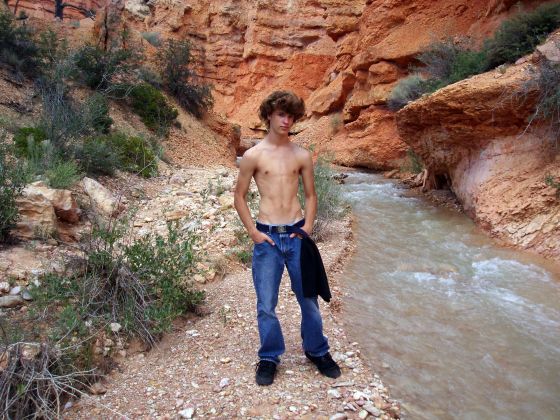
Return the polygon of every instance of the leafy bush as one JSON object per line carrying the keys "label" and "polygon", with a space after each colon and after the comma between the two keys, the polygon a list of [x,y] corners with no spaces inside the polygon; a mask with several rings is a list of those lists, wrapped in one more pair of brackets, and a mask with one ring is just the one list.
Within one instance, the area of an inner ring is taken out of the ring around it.
{"label": "leafy bush", "polygon": [[77,163],[73,159],[68,161],[58,161],[50,168],[45,173],[48,185],[52,188],[59,189],[65,189],[70,187],[81,179],[80,169]]}
{"label": "leafy bush", "polygon": [[55,328],[50,333],[56,337],[70,336],[75,332],[82,336],[86,327],[90,329],[89,336],[95,336],[94,332],[101,330],[110,323],[120,323],[123,333],[141,338],[149,347],[154,344],[159,334],[169,329],[174,319],[190,310],[203,301],[204,293],[194,289],[190,276],[194,274],[196,236],[187,232],[181,232],[176,224],[169,224],[166,237],[154,233],[136,241],[129,241],[128,220],[112,221],[104,226],[95,226],[90,237],[83,243],[84,259],[75,262],[76,274],[72,276],[51,274],[41,278],[40,285],[31,290],[35,305],[40,307],[57,305],[60,310],[48,312],[56,316]]}
{"label": "leafy bush", "polygon": [[90,137],[85,139],[79,149],[78,147],[77,157],[83,170],[92,175],[112,175],[117,168],[130,172],[136,173],[146,178],[157,175],[157,157],[153,147],[149,142],[141,137],[135,136],[129,136],[121,132],[117,132],[107,135]]}
{"label": "leafy bush", "polygon": [[560,5],[559,3],[541,5],[532,12],[526,13],[521,13],[503,22],[496,32],[493,37],[485,42],[484,49],[487,56],[487,62],[486,67],[489,69],[505,63],[512,63],[521,57],[533,51],[537,45],[544,41],[548,35],[560,26]]}
{"label": "leafy bush", "polygon": [[74,53],[74,61],[76,68],[74,75],[75,79],[95,90],[107,90],[117,80],[130,75],[139,66],[140,54],[134,50],[114,47],[106,51],[96,46],[90,45],[84,45]]}
{"label": "leafy bush", "polygon": [[427,91],[432,92],[443,87],[476,74],[478,74],[486,70],[485,63],[486,53],[483,51],[477,51],[469,49],[469,44],[468,40],[462,40],[454,41],[450,39],[433,43],[417,57],[418,61],[424,66],[415,68],[415,72],[420,72],[425,75],[427,79],[425,83]]}
{"label": "leafy bush", "polygon": [[142,83],[134,87],[130,94],[133,109],[140,117],[147,127],[155,131],[161,131],[166,133],[171,125],[178,115],[177,110],[169,105],[164,95],[154,87],[146,83]]}
{"label": "leafy bush", "polygon": [[9,238],[9,232],[15,225],[18,218],[18,209],[16,203],[16,199],[21,193],[24,187],[24,176],[20,163],[14,160],[11,146],[6,143],[4,136],[0,132],[0,242],[6,242]]}
{"label": "leafy bush", "polygon": [[114,149],[105,139],[105,137],[90,137],[85,139],[77,150],[76,156],[82,169],[89,175],[95,176],[100,175],[113,175],[116,169],[120,167],[120,160]]}
{"label": "leafy bush", "polygon": [[29,158],[31,154],[32,149],[37,148],[41,142],[47,139],[46,133],[42,128],[38,127],[23,127],[18,129],[14,135],[14,139],[15,151],[18,156],[23,157]]}
{"label": "leafy bush", "polygon": [[109,115],[109,106],[107,98],[103,95],[99,93],[95,93],[87,99],[84,107],[83,118],[86,125],[97,131],[107,134],[110,128],[113,123],[113,119]]}
{"label": "leafy bush", "polygon": [[[328,227],[330,223],[338,219],[346,213],[347,207],[342,196],[342,190],[339,183],[334,178],[335,174],[328,160],[324,157],[320,156],[317,161],[314,168],[314,176],[315,188],[317,195],[317,212],[316,221],[313,229],[312,236],[317,240],[323,240],[328,234]],[[305,203],[303,184],[300,182],[298,194],[301,206],[304,207]]]}
{"label": "leafy bush", "polygon": [[116,133],[107,137],[107,142],[116,152],[119,158],[121,168],[130,172],[136,173],[146,178],[157,175],[157,157],[152,147],[146,140],[141,137],[135,136],[128,136],[122,133]]}
{"label": "leafy bush", "polygon": [[0,9],[0,62],[7,65],[19,79],[25,75],[33,76],[38,73],[40,65],[40,51],[38,46],[33,37],[32,31],[26,26],[17,24],[12,14],[7,9]]}
{"label": "leafy bush", "polygon": [[401,80],[392,91],[387,101],[388,108],[393,111],[397,111],[407,105],[408,103],[417,99],[430,90],[426,80],[417,74],[414,74]]}
{"label": "leafy bush", "polygon": [[164,86],[169,93],[176,98],[180,105],[196,117],[201,117],[213,104],[213,100],[209,86],[196,83],[195,73],[191,69],[191,46],[189,42],[185,40],[168,40],[160,50],[158,54],[158,60]]}
{"label": "leafy bush", "polygon": [[[560,3],[541,5],[532,12],[519,14],[503,22],[492,38],[485,41],[482,49],[474,50],[463,40],[456,41],[448,40],[433,43],[424,51],[415,58],[423,65],[413,68],[414,74],[397,85],[391,94],[387,106],[394,111],[402,108],[410,101],[418,98],[424,93],[428,93],[469,77],[487,71],[505,63],[511,63],[534,50],[536,46],[545,40],[548,35],[560,26]],[[417,73],[425,74],[425,80],[421,80]]]}
{"label": "leafy bush", "polygon": [[176,225],[168,224],[168,233],[167,238],[157,235],[144,237],[125,249],[126,260],[130,264],[131,270],[148,284],[148,290],[153,299],[146,312],[146,318],[151,324],[153,333],[158,333],[168,330],[173,319],[192,309],[203,300],[205,294],[192,288],[192,282],[184,277],[193,271],[195,259],[194,249],[197,239],[192,235],[180,234]]}

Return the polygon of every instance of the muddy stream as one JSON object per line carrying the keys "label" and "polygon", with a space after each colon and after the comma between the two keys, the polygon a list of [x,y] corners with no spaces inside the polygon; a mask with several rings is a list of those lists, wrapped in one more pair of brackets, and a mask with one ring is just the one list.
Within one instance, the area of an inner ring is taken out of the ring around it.
{"label": "muddy stream", "polygon": [[345,195],[352,205],[356,220],[356,251],[345,271],[345,280],[349,296],[345,297],[346,319],[352,338],[361,343],[367,359],[390,388],[392,396],[401,400],[409,419],[560,419],[560,276],[555,266],[536,257],[497,246],[465,216],[447,209],[437,208],[419,198],[407,197],[398,185],[377,175],[351,172],[344,187]]}

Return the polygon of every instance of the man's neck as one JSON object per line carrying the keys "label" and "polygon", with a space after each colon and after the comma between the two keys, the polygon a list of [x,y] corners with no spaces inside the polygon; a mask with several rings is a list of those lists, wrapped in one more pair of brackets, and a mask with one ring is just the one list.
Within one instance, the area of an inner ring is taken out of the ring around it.
{"label": "man's neck", "polygon": [[290,143],[290,139],[288,135],[284,135],[277,133],[273,131],[269,131],[265,137],[265,140],[269,143],[273,145],[279,146],[284,145]]}

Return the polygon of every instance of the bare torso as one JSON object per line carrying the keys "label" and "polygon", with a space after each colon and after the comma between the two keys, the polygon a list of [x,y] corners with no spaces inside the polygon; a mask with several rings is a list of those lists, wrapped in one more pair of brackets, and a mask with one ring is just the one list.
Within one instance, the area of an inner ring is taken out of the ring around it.
{"label": "bare torso", "polygon": [[259,221],[266,224],[290,224],[303,218],[302,211],[297,195],[300,175],[305,157],[305,151],[296,145],[290,143],[280,146],[269,145],[263,142],[253,148],[252,152],[256,162],[256,168],[253,175],[260,194],[260,203],[258,217]]}

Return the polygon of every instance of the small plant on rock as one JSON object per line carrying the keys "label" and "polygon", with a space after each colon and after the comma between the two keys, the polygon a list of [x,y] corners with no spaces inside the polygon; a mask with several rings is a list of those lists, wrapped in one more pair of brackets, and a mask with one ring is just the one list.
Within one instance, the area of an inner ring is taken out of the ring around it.
{"label": "small plant on rock", "polygon": [[402,108],[412,101],[416,100],[429,91],[426,80],[416,73],[401,80],[392,91],[388,99],[387,104],[388,108],[392,111],[396,111]]}

